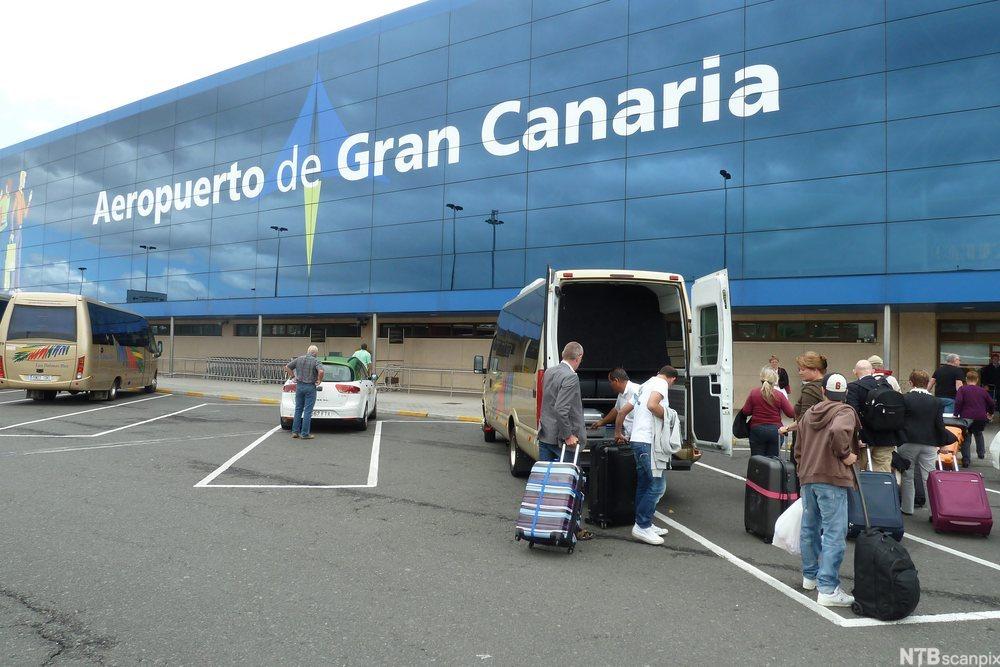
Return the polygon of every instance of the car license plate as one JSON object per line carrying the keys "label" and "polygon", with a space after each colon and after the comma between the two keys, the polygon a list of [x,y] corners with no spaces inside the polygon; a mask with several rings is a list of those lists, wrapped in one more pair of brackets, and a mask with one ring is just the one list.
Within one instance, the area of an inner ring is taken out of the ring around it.
{"label": "car license plate", "polygon": [[314,411],[312,417],[315,418],[331,418],[332,414],[328,411],[318,410],[320,411]]}
{"label": "car license plate", "polygon": [[34,374],[26,376],[29,381],[52,381],[56,379],[56,376],[48,375],[43,375]]}

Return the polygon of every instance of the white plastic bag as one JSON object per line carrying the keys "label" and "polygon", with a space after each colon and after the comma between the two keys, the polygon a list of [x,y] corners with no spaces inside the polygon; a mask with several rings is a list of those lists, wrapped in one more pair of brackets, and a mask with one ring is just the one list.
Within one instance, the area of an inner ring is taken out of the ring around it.
{"label": "white plastic bag", "polygon": [[780,548],[793,555],[801,555],[800,539],[803,510],[803,500],[799,498],[781,514],[776,522],[772,544],[776,547]]}
{"label": "white plastic bag", "polygon": [[997,433],[990,444],[989,453],[993,467],[1000,470],[1000,433]]}

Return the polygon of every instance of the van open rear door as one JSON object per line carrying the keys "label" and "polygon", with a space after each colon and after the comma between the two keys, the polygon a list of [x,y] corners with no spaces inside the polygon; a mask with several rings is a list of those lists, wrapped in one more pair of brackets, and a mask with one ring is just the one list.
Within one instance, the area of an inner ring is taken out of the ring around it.
{"label": "van open rear door", "polygon": [[733,384],[732,321],[727,270],[723,270],[698,279],[693,283],[691,293],[692,321],[692,342],[689,372],[692,431],[697,445],[704,448],[718,449],[732,455]]}

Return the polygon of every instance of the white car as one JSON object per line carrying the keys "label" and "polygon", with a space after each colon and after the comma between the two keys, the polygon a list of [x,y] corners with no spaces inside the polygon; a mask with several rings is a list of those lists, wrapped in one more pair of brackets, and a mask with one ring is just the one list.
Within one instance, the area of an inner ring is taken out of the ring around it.
{"label": "white car", "polygon": [[[368,421],[377,418],[377,391],[375,385],[376,375],[368,376],[364,363],[353,357],[349,358],[328,356],[320,359],[324,369],[323,382],[317,386],[316,401],[312,415],[312,420],[350,420],[361,430],[366,430]],[[281,427],[289,431],[293,423],[295,404],[296,383],[294,379],[288,379],[283,386],[279,410]]]}

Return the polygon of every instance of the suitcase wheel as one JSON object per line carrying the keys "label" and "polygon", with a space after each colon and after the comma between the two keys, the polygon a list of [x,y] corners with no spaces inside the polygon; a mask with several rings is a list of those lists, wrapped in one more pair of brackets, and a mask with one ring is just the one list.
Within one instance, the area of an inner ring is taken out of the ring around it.
{"label": "suitcase wheel", "polygon": [[852,603],[851,608],[854,613],[858,615],[863,615],[862,607],[861,607],[860,603],[856,602]]}
{"label": "suitcase wheel", "polygon": [[529,549],[533,549],[535,545],[534,542],[529,542],[528,545]]}
{"label": "suitcase wheel", "polygon": [[569,548],[568,546],[567,552],[568,554],[572,554],[573,553],[575,548],[574,546],[570,546]]}

